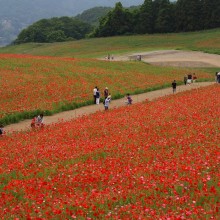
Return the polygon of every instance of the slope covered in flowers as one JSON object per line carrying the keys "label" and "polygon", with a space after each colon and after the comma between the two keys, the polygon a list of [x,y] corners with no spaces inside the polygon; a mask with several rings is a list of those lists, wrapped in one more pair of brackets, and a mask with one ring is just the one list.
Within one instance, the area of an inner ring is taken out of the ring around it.
{"label": "slope covered in flowers", "polygon": [[35,219],[72,219],[82,217],[86,219],[142,219],[146,218],[155,219],[217,219],[219,215],[219,202],[218,198],[220,187],[219,177],[220,159],[219,149],[220,129],[220,104],[219,99],[220,89],[219,84],[209,87],[165,97],[152,102],[147,102],[94,114],[71,121],[46,127],[42,130],[26,132],[3,137],[0,140],[0,210],[1,208],[0,218]]}
{"label": "slope covered in flowers", "polygon": [[[155,67],[136,62],[131,63],[96,61],[98,60],[86,59],[58,58],[50,57],[39,57],[23,55],[0,55],[0,91],[1,95],[0,104],[0,119],[6,114],[11,114],[16,112],[33,111],[37,109],[46,110],[53,110],[66,103],[80,103],[92,100],[92,90],[96,85],[102,90],[108,86],[113,96],[118,93],[123,94],[162,85],[169,83],[174,79],[182,81],[182,79],[187,70],[178,70],[173,68]],[[212,78],[208,73],[195,71],[200,79]]]}

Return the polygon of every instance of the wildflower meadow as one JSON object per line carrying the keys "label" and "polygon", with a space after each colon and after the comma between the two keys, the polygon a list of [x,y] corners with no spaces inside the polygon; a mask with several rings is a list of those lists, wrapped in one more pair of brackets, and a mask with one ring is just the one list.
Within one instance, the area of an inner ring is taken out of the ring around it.
{"label": "wildflower meadow", "polygon": [[[62,58],[44,56],[44,57],[25,55],[1,54],[0,59],[1,85],[0,90],[1,94],[0,105],[0,119],[17,113],[28,112],[32,112],[36,110],[47,111],[54,113],[75,108],[81,105],[92,104],[92,91],[95,86],[98,86],[102,92],[106,86],[108,86],[113,98],[121,97],[127,93],[139,93],[160,88],[164,86],[169,86],[174,77],[177,81],[182,82],[184,74],[192,70],[161,67],[155,67],[143,63],[133,62],[112,62],[100,61],[93,59],[84,59]],[[196,73],[200,80],[209,80],[213,78],[209,73],[199,70],[193,70]]]}
{"label": "wildflower meadow", "polygon": [[[219,141],[220,137],[220,104],[219,100],[220,88],[218,84],[211,86],[164,97],[151,102],[147,100],[143,103],[99,112],[70,121],[46,126],[41,130],[34,130],[6,135],[0,138],[0,219],[7,219],[219,219],[220,167]],[[21,67],[14,67],[19,75]],[[31,74],[26,74],[27,80],[31,78]],[[58,64],[58,60],[53,61]]]}

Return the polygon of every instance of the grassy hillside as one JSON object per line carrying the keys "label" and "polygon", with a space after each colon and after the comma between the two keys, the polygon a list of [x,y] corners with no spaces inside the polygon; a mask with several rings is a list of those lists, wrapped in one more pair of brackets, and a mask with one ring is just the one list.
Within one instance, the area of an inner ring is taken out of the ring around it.
{"label": "grassy hillside", "polygon": [[104,38],[86,39],[78,41],[67,42],[63,43],[43,44],[33,44],[35,43],[12,46],[8,46],[0,49],[0,53],[32,54],[33,55],[45,55],[67,57],[87,58],[102,57],[106,56],[107,53],[116,54],[120,54],[130,52],[147,51],[163,49],[197,50],[206,52],[211,53],[220,54],[220,29],[214,29],[212,30],[197,32],[188,33],[168,34],[142,35],[132,36],[114,37]]}

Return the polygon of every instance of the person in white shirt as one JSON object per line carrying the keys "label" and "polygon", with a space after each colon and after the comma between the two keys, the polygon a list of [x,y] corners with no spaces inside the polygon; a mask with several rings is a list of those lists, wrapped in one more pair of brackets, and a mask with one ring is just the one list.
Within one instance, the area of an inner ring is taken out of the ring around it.
{"label": "person in white shirt", "polygon": [[111,95],[110,95],[105,99],[104,108],[105,106],[105,110],[108,110],[111,99]]}
{"label": "person in white shirt", "polygon": [[39,127],[43,127],[44,126],[43,121],[43,114],[39,114],[41,115],[38,115],[36,121],[36,125]]}
{"label": "person in white shirt", "polygon": [[93,89],[93,90],[94,104],[96,104],[96,98],[97,86]]}

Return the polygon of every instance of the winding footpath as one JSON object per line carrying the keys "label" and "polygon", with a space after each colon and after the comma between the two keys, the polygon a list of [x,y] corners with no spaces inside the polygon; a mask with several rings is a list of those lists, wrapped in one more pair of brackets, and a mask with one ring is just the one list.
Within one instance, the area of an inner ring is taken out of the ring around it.
{"label": "winding footpath", "polygon": [[[68,121],[75,118],[85,115],[91,114],[101,110],[104,110],[104,106],[101,102],[100,105],[91,105],[83,107],[73,110],[67,111],[52,115],[53,116],[44,116],[44,122],[46,125],[56,123],[63,121]],[[150,101],[154,100],[154,99],[172,94],[172,88],[166,88],[164,89],[158,90],[141,94],[136,95],[132,95],[133,102],[134,104],[136,103],[145,101],[146,99]],[[30,129],[30,126],[31,120],[25,120],[18,123],[5,126],[4,130],[5,130],[6,134],[9,133],[21,131],[25,131]],[[203,87],[215,84],[215,82],[202,82],[198,83],[194,83],[190,85],[185,85],[177,86],[177,88],[176,93],[199,88],[199,87]],[[123,99],[112,100],[110,104],[110,109],[117,108],[123,106],[125,106],[125,98],[121,98]]]}

